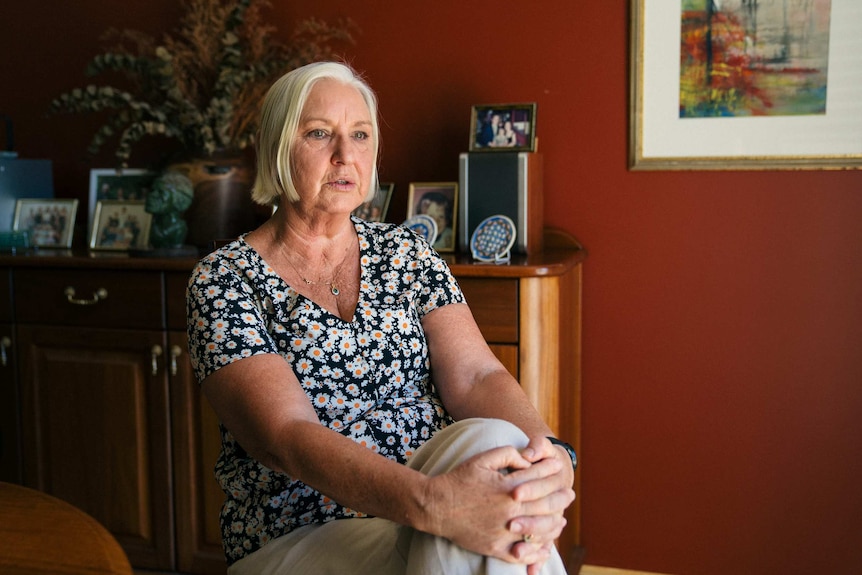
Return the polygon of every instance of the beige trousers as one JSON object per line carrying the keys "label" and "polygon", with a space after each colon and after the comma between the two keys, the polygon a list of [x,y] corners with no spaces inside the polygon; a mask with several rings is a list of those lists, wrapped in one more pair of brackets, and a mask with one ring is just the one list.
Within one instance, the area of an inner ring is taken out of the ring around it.
{"label": "beige trousers", "polygon": [[[464,550],[446,539],[418,531],[381,518],[335,520],[324,524],[304,526],[276,539],[229,567],[227,575],[510,575],[526,573],[526,566],[486,557]],[[523,449],[529,440],[520,429],[506,421],[491,419],[467,419],[452,425],[439,432],[416,452],[406,465],[432,476],[446,472],[471,456],[495,447],[509,445]],[[552,555],[541,571],[542,575],[565,575],[565,569],[557,551],[553,550]]]}

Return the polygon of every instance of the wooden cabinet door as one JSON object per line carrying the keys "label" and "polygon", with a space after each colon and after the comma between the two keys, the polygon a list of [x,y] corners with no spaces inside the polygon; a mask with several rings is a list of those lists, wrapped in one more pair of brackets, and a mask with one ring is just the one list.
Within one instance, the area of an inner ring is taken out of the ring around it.
{"label": "wooden cabinet door", "polygon": [[184,572],[219,575],[226,573],[226,563],[222,547],[219,517],[224,495],[214,476],[214,467],[221,449],[221,439],[216,415],[202,394],[193,374],[188,356],[187,335],[182,332],[169,332],[169,345],[171,366],[171,398],[174,462],[176,519],[177,525],[178,569]]}
{"label": "wooden cabinet door", "polygon": [[58,327],[39,325],[18,325],[18,344],[22,399],[22,425],[25,484],[66,500],[93,516],[115,535],[135,567],[174,569],[174,531],[170,466],[168,395],[163,332],[157,331]]}
{"label": "wooden cabinet door", "polygon": [[22,480],[18,383],[16,375],[16,366],[14,344],[14,335],[12,325],[5,323],[0,323],[0,481],[20,484]]}

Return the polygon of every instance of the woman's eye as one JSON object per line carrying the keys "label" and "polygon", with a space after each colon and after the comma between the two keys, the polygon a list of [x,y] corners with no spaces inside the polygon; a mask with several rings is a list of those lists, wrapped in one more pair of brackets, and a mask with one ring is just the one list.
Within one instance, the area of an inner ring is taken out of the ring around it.
{"label": "woman's eye", "polygon": [[354,133],[354,138],[358,140],[368,140],[371,136],[366,132],[359,131]]}
{"label": "woman's eye", "polygon": [[314,129],[314,130],[309,131],[308,136],[313,139],[322,139],[328,136],[325,130],[319,129]]}

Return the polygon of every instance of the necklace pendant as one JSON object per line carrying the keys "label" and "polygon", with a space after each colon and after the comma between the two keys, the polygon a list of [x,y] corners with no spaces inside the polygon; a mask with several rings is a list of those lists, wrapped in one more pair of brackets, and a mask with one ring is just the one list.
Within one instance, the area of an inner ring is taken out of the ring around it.
{"label": "necklace pendant", "polygon": [[340,291],[335,284],[330,284],[330,290],[332,294],[332,295],[337,296],[340,294]]}

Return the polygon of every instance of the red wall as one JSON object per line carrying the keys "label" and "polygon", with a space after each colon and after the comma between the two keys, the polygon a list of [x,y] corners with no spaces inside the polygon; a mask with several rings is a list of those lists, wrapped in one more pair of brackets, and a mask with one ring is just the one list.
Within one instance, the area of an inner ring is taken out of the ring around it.
{"label": "red wall", "polygon": [[[409,181],[458,180],[457,155],[467,148],[470,108],[472,104],[537,101],[539,144],[545,158],[546,222],[575,234],[590,250],[585,266],[583,376],[583,535],[588,563],[684,575],[862,573],[862,216],[862,171],[635,173],[627,171],[628,7],[626,0],[510,2],[489,0],[417,2],[318,0],[305,6],[284,0],[272,11],[273,23],[284,33],[299,16],[352,16],[363,32],[348,56],[379,91],[384,124],[383,179],[397,183],[392,220],[404,212]],[[53,158],[58,195],[85,198],[88,168],[110,166],[107,154],[95,163],[82,155],[94,125],[83,118],[42,118],[51,96],[82,84],[84,63],[99,50],[98,36],[109,26],[156,30],[173,22],[180,9],[170,0],[124,2],[45,0],[7,5],[0,16],[0,110],[15,117],[21,156]]]}

